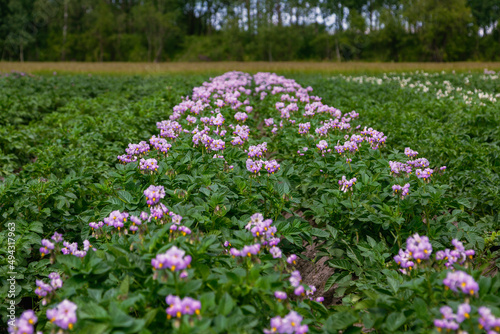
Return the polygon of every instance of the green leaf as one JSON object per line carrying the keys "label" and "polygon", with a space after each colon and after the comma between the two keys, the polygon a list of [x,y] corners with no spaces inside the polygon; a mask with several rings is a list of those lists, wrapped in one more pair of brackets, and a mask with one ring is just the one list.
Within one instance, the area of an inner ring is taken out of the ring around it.
{"label": "green leaf", "polygon": [[200,300],[202,307],[202,311],[205,312],[210,309],[215,305],[215,296],[214,292],[209,292],[201,295],[199,300]]}
{"label": "green leaf", "polygon": [[329,238],[330,236],[331,235],[327,232],[323,230],[317,228],[313,228],[311,229],[311,233],[314,237],[315,236],[322,238]]}
{"label": "green leaf", "polygon": [[389,315],[385,322],[387,329],[388,329],[392,332],[394,332],[406,322],[406,318],[402,312],[394,312],[390,314]]}
{"label": "green leaf", "polygon": [[324,290],[325,292],[329,290],[341,276],[343,277],[348,274],[347,272],[343,272],[341,273],[336,273],[328,278],[325,284]]}
{"label": "green leaf", "polygon": [[333,259],[333,260],[328,261],[329,265],[334,268],[342,269],[346,270],[351,271],[351,262],[347,260],[337,260]]}
{"label": "green leaf", "polygon": [[422,298],[417,297],[413,302],[414,308],[416,312],[418,318],[422,319],[423,320],[427,320],[430,318],[429,315],[429,308],[428,306]]}
{"label": "green leaf", "polygon": [[57,262],[64,265],[69,269],[73,268],[80,269],[82,265],[82,263],[81,259],[75,256],[71,255],[59,255],[55,258]]}
{"label": "green leaf", "polygon": [[43,224],[40,222],[32,222],[29,226],[29,228],[28,229],[33,232],[40,233],[38,234],[43,234]]}
{"label": "green leaf", "polygon": [[395,294],[398,292],[401,284],[397,279],[390,276],[387,276],[387,280],[389,285]]}
{"label": "green leaf", "polygon": [[367,240],[371,247],[374,248],[376,247],[377,243],[372,237],[368,236],[367,235]]}
{"label": "green leaf", "polygon": [[196,294],[199,289],[202,285],[202,280],[191,280],[187,282],[186,283],[182,288],[181,291],[182,292],[185,294]]}
{"label": "green leaf", "polygon": [[129,276],[127,275],[122,281],[120,285],[119,292],[120,295],[127,295],[129,291]]}
{"label": "green leaf", "polygon": [[224,316],[228,315],[231,311],[235,305],[234,301],[233,300],[230,295],[229,295],[226,291],[220,300],[219,304],[218,313]]}
{"label": "green leaf", "polygon": [[112,303],[110,306],[110,314],[112,321],[112,326],[115,328],[130,328],[134,323],[134,318],[131,317],[119,308],[116,303]]}
{"label": "green leaf", "polygon": [[101,306],[94,302],[87,302],[82,304],[78,311],[79,315],[79,319],[103,320],[110,319],[110,317],[105,309],[101,307]]}
{"label": "green leaf", "polygon": [[[133,203],[135,204],[133,196],[128,192],[124,190],[121,190],[117,192],[117,194],[120,199],[120,200],[124,201],[124,202],[129,204]],[[138,202],[137,200],[136,202]]]}
{"label": "green leaf", "polygon": [[327,230],[330,232],[332,238],[335,239],[336,239],[338,234],[338,230],[333,227],[329,225],[326,225]]}
{"label": "green leaf", "polygon": [[355,322],[359,319],[350,313],[346,312],[338,312],[329,317],[326,324],[325,323],[326,328],[336,330],[345,329],[355,323]]}
{"label": "green leaf", "polygon": [[87,321],[83,322],[81,323],[83,324],[77,323],[75,330],[77,330],[79,334],[80,333],[87,334],[101,334],[109,332],[109,328],[108,324],[104,323],[98,323]]}

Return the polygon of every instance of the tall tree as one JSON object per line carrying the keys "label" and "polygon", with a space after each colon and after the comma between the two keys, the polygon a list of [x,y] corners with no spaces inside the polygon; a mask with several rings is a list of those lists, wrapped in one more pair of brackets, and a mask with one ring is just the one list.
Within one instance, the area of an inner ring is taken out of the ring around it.
{"label": "tall tree", "polygon": [[32,20],[32,2],[25,0],[24,1],[18,0],[10,0],[8,6],[9,14],[6,18],[6,24],[8,31],[8,33],[4,42],[4,46],[12,57],[12,55],[18,54],[20,62],[23,62],[25,58],[24,56],[25,50],[29,43],[34,42],[34,36],[37,32]]}

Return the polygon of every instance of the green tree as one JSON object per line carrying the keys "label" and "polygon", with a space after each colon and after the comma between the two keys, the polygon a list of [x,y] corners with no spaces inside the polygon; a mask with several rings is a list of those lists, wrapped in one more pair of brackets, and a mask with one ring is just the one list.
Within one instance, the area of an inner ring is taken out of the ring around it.
{"label": "green tree", "polygon": [[422,56],[424,60],[428,59],[434,61],[450,61],[460,59],[467,51],[467,40],[472,36],[473,20],[470,9],[466,5],[465,0],[408,0],[405,13],[407,19],[410,27],[410,31],[416,35],[422,47]]}

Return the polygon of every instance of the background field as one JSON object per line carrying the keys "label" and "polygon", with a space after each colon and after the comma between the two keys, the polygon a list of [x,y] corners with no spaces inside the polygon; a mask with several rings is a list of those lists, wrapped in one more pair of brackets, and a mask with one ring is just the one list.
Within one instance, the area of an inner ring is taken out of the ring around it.
{"label": "background field", "polygon": [[420,70],[434,72],[441,71],[472,72],[482,72],[486,69],[500,71],[500,62],[464,62],[442,63],[396,63],[344,62],[340,63],[334,62],[181,62],[159,63],[144,63],[110,62],[103,63],[69,62],[0,62],[0,72],[20,71],[31,73],[49,73],[55,72],[64,73],[139,74],[147,75],[175,73],[179,74],[200,73],[222,73],[235,70],[255,73],[260,71],[286,73],[290,74],[297,73],[325,74],[344,73],[375,73],[413,71]]}

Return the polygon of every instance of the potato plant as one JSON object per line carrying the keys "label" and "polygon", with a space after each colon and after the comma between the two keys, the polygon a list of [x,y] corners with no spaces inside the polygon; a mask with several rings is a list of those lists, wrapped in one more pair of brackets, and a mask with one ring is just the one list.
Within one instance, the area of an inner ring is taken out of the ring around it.
{"label": "potato plant", "polygon": [[[471,136],[463,147],[448,146],[468,136],[446,132],[458,126],[451,121],[443,127],[435,121],[433,107],[447,109],[440,117],[453,118],[449,111],[470,108],[468,112],[499,123],[495,101],[442,100],[429,91],[413,93],[393,83],[358,86],[359,79],[302,77],[298,81],[269,73],[229,72],[203,82],[200,77],[192,77],[193,89],[180,78],[158,78],[12,77],[2,80],[7,92],[33,91],[31,98],[6,99],[1,103],[11,115],[1,119],[6,128],[0,139],[6,144],[1,159],[9,163],[0,168],[4,176],[1,188],[2,241],[15,240],[15,255],[3,250],[2,271],[6,276],[15,264],[19,279],[13,299],[6,286],[0,293],[20,306],[15,321],[4,310],[3,317],[12,332],[154,333],[161,331],[180,333],[327,333],[464,331],[498,333],[500,281],[496,275],[497,259],[498,201],[493,194],[498,191],[498,163],[492,160],[498,153],[498,139],[490,139],[488,146],[473,147],[485,137],[492,138],[499,128],[487,127],[482,136]],[[478,179],[462,164],[468,153],[482,161],[482,175],[491,175],[490,187],[467,188]],[[388,100],[388,110],[358,98],[377,95]],[[413,110],[428,102],[420,125]],[[401,100],[408,102],[408,112],[390,109]],[[470,123],[463,131],[476,132],[482,123]],[[326,103],[329,99],[338,100],[337,108]],[[416,107],[407,101],[418,98]],[[79,95],[68,84],[77,85]],[[298,82],[312,82],[307,88]]]}

